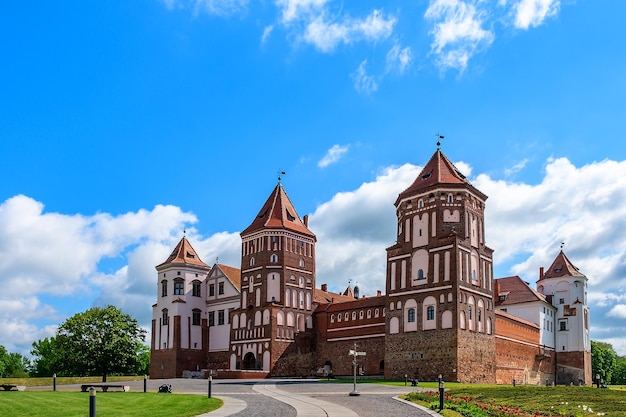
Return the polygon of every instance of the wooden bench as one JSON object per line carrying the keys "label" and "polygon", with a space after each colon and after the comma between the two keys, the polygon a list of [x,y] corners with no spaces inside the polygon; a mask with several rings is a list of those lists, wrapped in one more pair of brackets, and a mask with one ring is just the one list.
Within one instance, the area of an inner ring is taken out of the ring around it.
{"label": "wooden bench", "polygon": [[20,386],[13,384],[0,384],[0,388],[1,388],[5,391],[17,390],[18,391],[23,391],[25,390],[25,386]]}
{"label": "wooden bench", "polygon": [[86,392],[89,388],[93,387],[96,389],[100,388],[103,392],[108,392],[109,388],[120,389],[124,391],[124,392],[128,392],[130,389],[130,385],[112,384],[103,383],[101,384],[85,384],[81,385],[81,390],[82,392]]}

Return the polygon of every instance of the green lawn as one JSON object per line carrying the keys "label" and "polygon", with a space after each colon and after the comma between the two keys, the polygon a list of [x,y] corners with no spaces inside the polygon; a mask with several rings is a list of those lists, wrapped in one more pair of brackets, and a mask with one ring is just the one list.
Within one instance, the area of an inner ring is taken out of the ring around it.
{"label": "green lawn", "polygon": [[[53,386],[53,377],[29,377],[27,378],[0,378],[0,384],[12,384],[26,386]],[[98,376],[94,377],[57,377],[56,380],[57,385],[79,384],[94,383],[100,383],[102,378]],[[143,376],[107,376],[107,382],[134,381],[143,381]]]}
{"label": "green lawn", "polygon": [[[98,392],[96,396],[96,411],[98,417],[117,417],[122,416],[145,417],[173,417],[196,416],[219,408],[222,404],[221,400],[198,395],[150,393],[116,392]],[[89,406],[90,402],[89,393],[76,392],[50,391],[12,391],[6,392],[0,391],[0,416],[7,417],[48,417],[55,416],[74,417],[83,417],[89,415]]]}

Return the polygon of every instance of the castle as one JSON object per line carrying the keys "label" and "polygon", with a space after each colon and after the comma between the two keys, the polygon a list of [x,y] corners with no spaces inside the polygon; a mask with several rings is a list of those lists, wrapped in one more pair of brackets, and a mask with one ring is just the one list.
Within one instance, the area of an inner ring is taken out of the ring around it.
{"label": "castle", "polygon": [[493,278],[493,251],[485,242],[485,204],[487,197],[467,180],[438,147],[415,181],[398,196],[395,202],[397,218],[397,241],[387,249],[385,294],[360,298],[358,287],[348,289],[342,294],[329,292],[325,283],[316,288],[316,235],[308,228],[308,216],[300,217],[279,181],[249,226],[241,232],[241,268],[218,264],[210,266],[203,262],[184,236],[166,260],[157,267],[157,302],[153,306],[150,378],[168,378],[211,371],[222,377],[236,377],[352,375],[353,364],[348,352],[356,348],[366,354],[357,358],[359,374],[395,379],[412,378],[467,382],[545,384],[590,384],[592,380],[586,278],[561,251],[547,270],[541,268],[535,291],[519,277]]}

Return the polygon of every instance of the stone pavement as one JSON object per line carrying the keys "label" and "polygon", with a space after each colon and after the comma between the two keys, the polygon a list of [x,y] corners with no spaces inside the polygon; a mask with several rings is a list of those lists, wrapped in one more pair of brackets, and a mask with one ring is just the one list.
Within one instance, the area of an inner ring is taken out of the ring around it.
{"label": "stone pavement", "polygon": [[[211,384],[211,396],[223,400],[223,406],[219,409],[198,417],[441,417],[438,413],[399,399],[398,396],[413,391],[411,387],[400,387],[366,383],[357,385],[358,396],[348,395],[354,389],[352,384],[303,379],[224,380],[215,378]],[[189,393],[208,396],[208,381],[204,379],[156,379],[147,381],[147,391],[156,392],[161,384],[171,384],[173,394]],[[143,380],[124,382],[134,392],[143,391]],[[65,390],[80,389],[80,385],[76,387],[65,385],[57,388]]]}

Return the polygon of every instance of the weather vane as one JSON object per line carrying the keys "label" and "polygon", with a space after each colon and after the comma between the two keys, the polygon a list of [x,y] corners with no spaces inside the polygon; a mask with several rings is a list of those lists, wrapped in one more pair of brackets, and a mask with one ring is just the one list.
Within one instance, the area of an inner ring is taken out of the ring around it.
{"label": "weather vane", "polygon": [[437,138],[437,149],[440,149],[441,144],[440,140],[444,138],[444,136],[438,133],[436,134]]}
{"label": "weather vane", "polygon": [[561,242],[560,248],[561,250],[562,251],[565,244],[565,242]]}
{"label": "weather vane", "polygon": [[286,173],[285,171],[279,171],[277,172],[278,176],[278,181],[280,182],[282,180],[282,176],[287,174]]}

